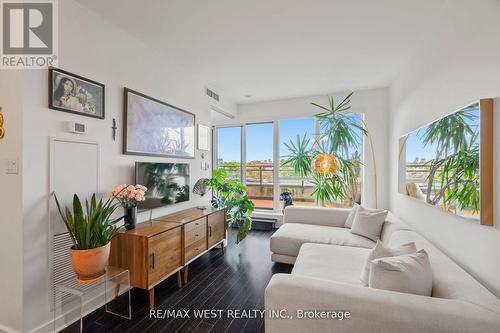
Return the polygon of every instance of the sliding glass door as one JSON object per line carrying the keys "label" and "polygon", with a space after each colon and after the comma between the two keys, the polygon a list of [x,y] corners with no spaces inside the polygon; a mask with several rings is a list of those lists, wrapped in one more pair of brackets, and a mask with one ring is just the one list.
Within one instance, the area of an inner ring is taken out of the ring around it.
{"label": "sliding glass door", "polygon": [[216,135],[217,140],[216,144],[217,144],[216,168],[221,168],[225,170],[228,178],[241,182],[242,180],[242,171],[241,166],[242,150],[241,152],[242,144],[242,128],[240,125],[235,127],[225,127],[217,128]]}
{"label": "sliding glass door", "polygon": [[[280,194],[289,194],[282,196],[293,199],[293,205],[306,206],[313,206],[318,204],[315,199],[315,193],[318,193],[318,188],[322,183],[325,188],[319,188],[322,192],[328,190],[329,182],[318,182],[318,174],[313,173],[310,168],[312,156],[321,152],[334,154],[343,161],[338,175],[348,189],[344,198],[333,197],[322,204],[332,207],[348,207],[354,202],[361,202],[362,189],[363,151],[363,136],[358,127],[362,125],[362,114],[351,114],[350,119],[354,125],[357,138],[353,144],[342,151],[335,151],[329,145],[330,140],[324,135],[325,126],[313,118],[303,118],[285,119],[273,122],[246,124],[228,127],[217,127],[215,133],[216,139],[214,148],[216,152],[214,167],[225,169],[229,178],[245,184],[250,198],[258,209],[281,210],[284,205],[280,198]],[[306,160],[299,162],[304,156],[306,151]]]}
{"label": "sliding glass door", "polygon": [[[287,160],[293,159],[297,159],[298,165],[304,159],[303,165],[310,165],[311,161],[307,158],[302,158],[300,152],[304,150],[310,151],[314,148],[316,128],[316,122],[314,118],[299,118],[297,119],[288,119],[279,121],[279,150],[280,154],[279,173],[280,194],[283,193],[291,195],[294,205],[305,206],[314,206],[315,202],[312,196],[313,188],[312,178],[310,174],[303,175],[296,171],[302,170],[291,163],[286,163]],[[280,207],[283,208],[284,203],[280,201]]]}
{"label": "sliding glass door", "polygon": [[246,152],[246,163],[245,178],[248,191],[249,197],[253,202],[256,208],[265,209],[274,209],[274,202],[273,198],[274,194],[274,178],[273,174],[274,170],[273,156],[274,136],[274,128],[273,123],[261,123],[257,124],[250,124],[245,126],[246,138],[245,142]]}

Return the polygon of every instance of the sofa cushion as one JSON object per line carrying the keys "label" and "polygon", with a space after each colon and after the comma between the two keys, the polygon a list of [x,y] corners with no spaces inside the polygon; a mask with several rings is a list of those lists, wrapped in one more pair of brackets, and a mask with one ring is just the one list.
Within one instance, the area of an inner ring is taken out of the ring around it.
{"label": "sofa cushion", "polygon": [[335,245],[306,243],[302,245],[291,274],[296,275],[306,276],[350,284],[361,285],[359,278],[359,273],[362,266],[367,255],[370,250],[365,248]]}
{"label": "sofa cushion", "polygon": [[284,209],[283,224],[292,223],[319,225],[334,227],[344,227],[346,219],[351,211],[351,208],[335,208],[319,207],[297,206],[288,206]]}
{"label": "sofa cushion", "polygon": [[357,211],[360,206],[359,204],[355,203],[354,203],[348,216],[345,222],[344,227],[349,228],[351,228]]}
{"label": "sofa cushion", "polygon": [[[330,227],[318,225],[295,223],[285,223],[272,235],[270,243],[272,252],[291,256],[297,256],[303,243],[309,243],[332,244],[367,248],[371,249],[376,243],[369,239],[358,235],[352,234],[349,229],[341,227]],[[361,267],[361,265],[358,270],[358,277]]]}
{"label": "sofa cushion", "polygon": [[361,274],[360,279],[364,285],[368,285],[370,272],[370,266],[372,261],[379,258],[396,256],[405,254],[416,253],[416,247],[414,242],[404,244],[396,248],[392,248],[384,247],[380,239],[369,253],[365,260],[365,262]]}
{"label": "sofa cushion", "polygon": [[371,209],[360,206],[356,209],[356,213],[352,225],[351,229],[351,233],[363,236],[368,238],[376,242],[380,237],[383,225],[385,221],[388,211],[384,210]]}
{"label": "sofa cushion", "polygon": [[391,257],[386,257],[373,260],[371,263],[369,279],[369,287],[373,288],[413,294],[424,296],[431,296],[432,292],[432,272],[428,255],[425,250],[421,250],[415,253],[407,254]]}
{"label": "sofa cushion", "polygon": [[391,236],[395,231],[402,230],[412,230],[411,227],[410,227],[392,213],[389,211],[383,226],[382,231],[380,237],[381,240],[385,246],[388,246],[389,240]]}
{"label": "sofa cushion", "polygon": [[417,249],[425,249],[428,254],[433,273],[433,287],[432,296],[447,299],[455,299],[465,301],[482,306],[493,311],[500,314],[500,300],[452,260],[423,237],[414,231],[404,230],[398,230],[393,232],[388,242],[391,247],[398,246],[410,242],[415,242]]}

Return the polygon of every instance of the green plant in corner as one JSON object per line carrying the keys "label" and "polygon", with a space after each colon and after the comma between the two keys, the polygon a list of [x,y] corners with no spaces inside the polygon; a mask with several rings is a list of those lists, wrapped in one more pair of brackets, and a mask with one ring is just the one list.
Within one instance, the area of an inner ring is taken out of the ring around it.
{"label": "green plant in corner", "polygon": [[236,241],[237,244],[245,238],[250,230],[252,225],[252,218],[251,218],[254,208],[253,202],[249,199],[246,188],[243,184],[227,179],[225,170],[221,169],[215,169],[212,173],[212,178],[207,179],[207,184],[212,188],[213,192],[212,206],[215,208],[226,208],[226,213],[228,225],[229,226],[236,222],[239,228]]}
{"label": "green plant in corner", "polygon": [[55,200],[60,214],[65,224],[73,244],[73,250],[85,250],[94,249],[108,244],[116,234],[118,229],[116,225],[124,216],[115,219],[111,217],[114,212],[118,207],[114,202],[114,196],[105,201],[101,198],[98,202],[94,193],[89,202],[87,199],[85,202],[85,212],[78,196],[75,194],[73,197],[72,211],[67,207],[62,208],[56,195],[54,193]]}

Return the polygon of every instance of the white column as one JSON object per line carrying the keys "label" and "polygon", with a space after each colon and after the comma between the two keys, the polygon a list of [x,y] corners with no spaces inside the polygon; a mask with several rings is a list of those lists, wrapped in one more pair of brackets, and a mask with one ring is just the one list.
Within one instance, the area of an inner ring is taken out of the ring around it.
{"label": "white column", "polygon": [[275,213],[280,211],[280,203],[279,199],[280,193],[279,170],[280,162],[279,139],[279,121],[275,120],[273,123],[274,128],[273,153],[273,205]]}
{"label": "white column", "polygon": [[242,125],[241,128],[241,182],[246,185],[246,125]]}

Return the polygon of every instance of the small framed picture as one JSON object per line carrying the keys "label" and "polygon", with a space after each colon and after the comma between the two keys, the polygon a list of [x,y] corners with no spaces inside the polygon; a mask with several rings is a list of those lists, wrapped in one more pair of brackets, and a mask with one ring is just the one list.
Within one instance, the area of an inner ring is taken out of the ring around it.
{"label": "small framed picture", "polygon": [[209,151],[210,149],[210,127],[204,125],[198,124],[198,149],[201,150]]}
{"label": "small framed picture", "polygon": [[101,119],[105,119],[105,85],[74,74],[55,68],[49,68],[49,108],[52,109]]}

